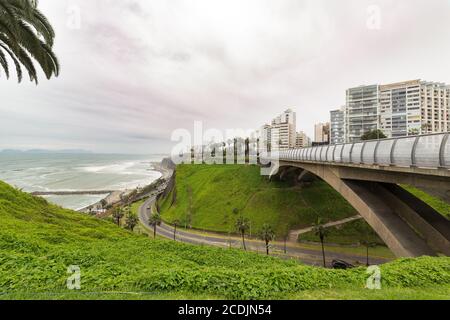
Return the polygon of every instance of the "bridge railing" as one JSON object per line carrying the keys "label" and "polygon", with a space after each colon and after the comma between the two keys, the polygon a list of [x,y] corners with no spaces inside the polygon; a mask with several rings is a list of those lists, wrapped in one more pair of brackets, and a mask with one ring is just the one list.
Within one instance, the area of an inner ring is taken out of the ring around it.
{"label": "bridge railing", "polygon": [[307,161],[373,165],[411,167],[436,168],[443,168],[450,169],[450,133],[440,133],[436,134],[432,134],[375,140],[344,144],[329,145],[281,151],[279,151],[279,160],[290,161]]}

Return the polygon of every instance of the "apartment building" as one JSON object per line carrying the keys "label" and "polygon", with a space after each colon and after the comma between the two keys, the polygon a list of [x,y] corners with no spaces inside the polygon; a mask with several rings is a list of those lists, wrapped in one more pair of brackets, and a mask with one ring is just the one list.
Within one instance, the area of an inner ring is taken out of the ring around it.
{"label": "apartment building", "polygon": [[344,106],[339,109],[330,111],[330,144],[337,144],[344,143],[345,141],[345,106]]}
{"label": "apartment building", "polygon": [[296,113],[290,109],[288,109],[280,115],[274,119],[272,121],[270,130],[271,134],[271,149],[275,151],[278,150],[286,150],[291,148],[295,148],[296,142]]}
{"label": "apartment building", "polygon": [[379,125],[379,97],[380,93],[379,89],[379,85],[371,85],[367,86],[362,86],[348,89],[346,92],[345,125],[345,142],[355,142],[360,141],[361,136],[366,132],[378,129]]}
{"label": "apartment building", "polygon": [[314,142],[318,144],[325,144],[329,143],[330,139],[330,123],[319,123],[315,125],[314,130],[315,131]]}
{"label": "apartment building", "polygon": [[298,148],[303,148],[311,146],[311,139],[302,131],[296,133],[296,143],[295,147]]}
{"label": "apartment building", "polygon": [[258,135],[260,148],[270,151],[271,139],[271,126],[268,124],[264,124],[259,130]]}
{"label": "apartment building", "polygon": [[384,85],[380,85],[380,129],[389,137],[397,137],[429,133],[445,132],[450,130],[449,118],[450,108],[450,86],[443,83],[429,82],[418,80],[413,80]]}

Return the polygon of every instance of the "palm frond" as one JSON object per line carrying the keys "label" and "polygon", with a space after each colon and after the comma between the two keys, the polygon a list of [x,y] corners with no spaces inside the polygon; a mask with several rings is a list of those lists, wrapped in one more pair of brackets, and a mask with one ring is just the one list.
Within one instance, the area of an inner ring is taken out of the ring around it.
{"label": "palm frond", "polygon": [[6,52],[15,65],[18,81],[21,82],[22,78],[22,66],[27,70],[31,81],[38,83],[37,74],[33,61],[35,61],[39,64],[47,79],[59,75],[60,66],[57,58],[52,48],[54,43],[55,33],[51,25],[47,19],[38,9],[36,0],[0,0],[0,64],[8,79],[10,74]]}

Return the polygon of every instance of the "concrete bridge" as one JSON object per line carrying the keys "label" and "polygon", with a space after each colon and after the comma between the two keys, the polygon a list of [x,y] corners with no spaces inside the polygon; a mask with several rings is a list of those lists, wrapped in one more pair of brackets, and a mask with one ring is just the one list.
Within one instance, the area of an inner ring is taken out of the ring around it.
{"label": "concrete bridge", "polygon": [[425,255],[450,255],[450,221],[437,212],[431,207],[398,185],[401,184],[410,185],[432,193],[449,202],[450,194],[450,133],[443,133],[354,143],[306,148],[275,152],[261,156],[262,162],[271,163],[273,170],[272,175],[284,176],[288,174],[295,174],[297,179],[304,179],[308,174],[312,174],[324,180],[342,195],[372,227],[395,254],[400,257],[413,257]]}

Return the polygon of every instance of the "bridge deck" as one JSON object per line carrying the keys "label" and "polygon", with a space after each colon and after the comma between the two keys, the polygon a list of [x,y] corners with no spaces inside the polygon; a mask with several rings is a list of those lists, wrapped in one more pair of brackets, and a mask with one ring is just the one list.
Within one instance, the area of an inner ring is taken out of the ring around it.
{"label": "bridge deck", "polygon": [[263,161],[274,161],[279,160],[286,161],[322,163],[330,165],[348,166],[378,170],[403,172],[450,177],[450,133],[433,134],[378,140],[365,141],[353,143],[320,146],[271,152],[262,155]]}

